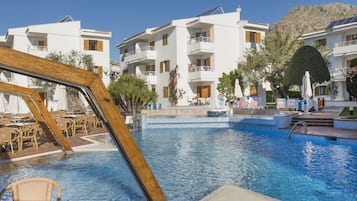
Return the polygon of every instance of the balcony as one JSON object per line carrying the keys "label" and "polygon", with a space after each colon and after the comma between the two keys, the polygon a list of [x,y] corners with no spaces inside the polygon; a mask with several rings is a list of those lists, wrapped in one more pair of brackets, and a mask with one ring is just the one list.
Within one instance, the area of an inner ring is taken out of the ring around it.
{"label": "balcony", "polygon": [[336,56],[345,56],[357,54],[357,40],[348,40],[350,41],[345,41],[337,43],[336,43],[334,48],[333,49],[333,55]]}
{"label": "balcony", "polygon": [[46,46],[29,46],[27,51],[29,51],[26,53],[33,55],[44,58],[48,55],[48,47]]}
{"label": "balcony", "polygon": [[149,85],[156,85],[157,83],[156,74],[155,76],[155,71],[146,71],[141,74],[137,74],[136,76],[141,79],[145,80],[146,84]]}
{"label": "balcony", "polygon": [[151,46],[148,46],[144,47],[135,51],[129,52],[125,54],[124,61],[125,62],[129,64],[142,64],[147,63],[156,59],[156,54],[155,47]]}
{"label": "balcony", "polygon": [[199,37],[191,38],[189,41],[187,48],[188,54],[191,55],[197,56],[202,55],[213,54],[214,52],[213,42],[212,42],[210,38],[201,36]]}
{"label": "balcony", "polygon": [[331,78],[331,80],[336,81],[345,81],[347,77],[348,78],[352,77],[357,74],[357,67],[337,67],[339,68],[335,68],[330,72]]}
{"label": "balcony", "polygon": [[212,66],[198,66],[189,64],[188,69],[188,81],[191,82],[199,82],[206,81],[211,82],[215,81],[216,77],[214,69]]}

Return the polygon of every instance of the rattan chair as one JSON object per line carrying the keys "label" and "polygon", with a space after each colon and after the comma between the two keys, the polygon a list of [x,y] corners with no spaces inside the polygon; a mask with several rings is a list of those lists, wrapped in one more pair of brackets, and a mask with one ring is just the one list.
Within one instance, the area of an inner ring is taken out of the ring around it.
{"label": "rattan chair", "polygon": [[8,190],[12,190],[12,192],[13,200],[20,201],[49,201],[52,199],[53,187],[53,185],[56,189],[56,200],[59,201],[61,200],[61,190],[60,186],[56,181],[46,178],[27,178],[29,179],[25,179],[14,182],[6,186],[0,193],[0,199],[1,201],[3,196]]}

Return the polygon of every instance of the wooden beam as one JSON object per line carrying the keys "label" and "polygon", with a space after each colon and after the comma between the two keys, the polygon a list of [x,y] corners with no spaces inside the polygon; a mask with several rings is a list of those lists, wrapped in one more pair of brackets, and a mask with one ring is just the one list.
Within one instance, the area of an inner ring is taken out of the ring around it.
{"label": "wooden beam", "polygon": [[[122,117],[119,112],[111,112],[103,114],[107,121],[104,121],[112,131],[112,136],[119,146],[118,147],[121,151],[126,159],[125,160],[129,163],[129,167],[139,167],[139,169],[131,168],[138,180],[141,185],[145,186],[145,189],[149,190],[154,192],[144,192],[150,196],[151,196],[153,201],[166,200],[162,198],[163,193],[160,188],[151,188],[158,185],[156,180],[148,167],[148,165],[144,159],[133,137],[124,122]],[[92,92],[101,108],[100,107],[101,111],[118,111],[111,97],[100,78],[99,77],[93,81],[90,87],[91,92]]]}
{"label": "wooden beam", "polygon": [[60,144],[65,151],[72,151],[71,146],[68,141],[61,132],[53,119],[51,114],[49,113],[37,91],[27,88],[7,83],[0,82],[0,92],[8,94],[17,96],[21,96],[27,105],[34,116],[35,119],[39,122],[41,127],[44,131],[47,136],[48,140],[55,141]]}
{"label": "wooden beam", "polygon": [[123,156],[127,163],[135,178],[138,182],[145,195],[147,200],[154,201],[165,201],[166,198],[158,183],[140,151],[140,150],[128,129],[124,123],[120,114],[101,80],[96,74],[69,66],[60,64],[44,59],[6,48],[0,46],[0,69],[2,69],[26,75],[69,86],[75,87],[84,92],[89,103],[100,118],[106,125]]}

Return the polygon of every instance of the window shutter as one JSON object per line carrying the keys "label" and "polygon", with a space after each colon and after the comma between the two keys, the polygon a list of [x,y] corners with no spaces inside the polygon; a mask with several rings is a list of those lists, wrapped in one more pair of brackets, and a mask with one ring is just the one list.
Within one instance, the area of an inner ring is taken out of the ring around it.
{"label": "window shutter", "polygon": [[257,38],[256,39],[256,43],[261,43],[261,33],[259,32],[256,33]]}
{"label": "window shutter", "polygon": [[103,76],[103,66],[97,66],[97,73],[101,79]]}
{"label": "window shutter", "polygon": [[48,47],[46,46],[48,46],[48,42],[46,37],[44,41],[44,46]]}
{"label": "window shutter", "polygon": [[89,40],[85,39],[84,42],[84,50],[89,50]]}
{"label": "window shutter", "polygon": [[209,56],[206,60],[206,66],[211,66],[211,61]]}
{"label": "window shutter", "polygon": [[201,86],[197,86],[196,90],[197,94],[196,96],[199,98],[203,97],[202,96],[202,90],[201,92],[202,87]]}
{"label": "window shutter", "polygon": [[165,72],[169,72],[170,70],[170,61],[168,60],[165,64]]}
{"label": "window shutter", "polygon": [[207,39],[206,42],[210,42],[211,41],[210,36],[210,31],[207,31],[206,34]]}
{"label": "window shutter", "polygon": [[255,85],[250,85],[250,96],[256,96],[257,95],[257,91]]}
{"label": "window shutter", "polygon": [[320,95],[319,92],[319,87],[315,87],[314,90],[314,94],[315,96],[319,96]]}
{"label": "window shutter", "polygon": [[247,43],[250,42],[250,32],[248,31],[246,31],[245,34],[246,41]]}
{"label": "window shutter", "polygon": [[97,46],[98,44],[97,48],[97,51],[103,51],[103,41],[97,41]]}
{"label": "window shutter", "polygon": [[330,88],[326,87],[324,89],[324,95],[328,95],[329,93],[329,89]]}
{"label": "window shutter", "polygon": [[164,87],[163,90],[163,96],[164,98],[168,98],[168,87]]}
{"label": "window shutter", "polygon": [[160,62],[160,73],[162,73],[164,68],[164,62]]}
{"label": "window shutter", "polygon": [[204,98],[209,98],[210,96],[210,86],[202,86],[202,89],[201,94],[202,92],[201,97]]}

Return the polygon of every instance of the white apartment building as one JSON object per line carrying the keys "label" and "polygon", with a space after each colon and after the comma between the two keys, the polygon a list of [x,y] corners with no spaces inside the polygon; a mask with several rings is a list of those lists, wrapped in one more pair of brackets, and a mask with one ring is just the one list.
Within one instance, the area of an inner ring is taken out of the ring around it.
{"label": "white apartment building", "polygon": [[[152,28],[148,28],[144,31],[127,38],[121,43],[117,45],[120,51],[120,68],[126,72],[144,79],[152,90],[156,91],[158,95],[158,103],[164,107],[170,105],[169,96],[169,83],[170,79],[169,72],[176,67],[178,76],[177,83],[177,89],[182,91],[182,98],[178,100],[178,106],[185,106],[194,104],[205,105],[215,108],[218,104],[218,96],[217,85],[223,73],[228,73],[237,68],[238,63],[244,59],[244,53],[247,48],[259,46],[262,41],[269,26],[268,24],[261,24],[253,23],[240,19],[241,8],[237,8],[235,12],[225,13],[218,7],[196,17],[173,20],[163,26]],[[246,96],[255,95],[245,93]]]}
{"label": "white apartment building", "polygon": [[[44,58],[51,52],[61,52],[66,54],[73,50],[79,52],[93,56],[94,72],[98,74],[102,79],[105,85],[109,85],[110,79],[108,72],[110,72],[110,44],[111,32],[88,29],[81,28],[81,21],[74,21],[67,15],[64,19],[56,23],[34,25],[30,25],[25,27],[9,28],[5,36],[0,36],[0,45],[33,55]],[[6,77],[11,81],[16,81],[16,84],[26,87],[33,87],[33,80],[25,76],[13,73],[5,73]],[[47,94],[40,94],[45,98]]]}
{"label": "white apartment building", "polygon": [[330,71],[331,80],[321,84],[314,84],[314,96],[318,98],[323,98],[328,101],[347,101],[351,99],[346,89],[346,79],[356,74],[357,72],[357,16],[354,17],[335,21],[333,21],[325,28],[327,29],[316,32],[305,34],[301,37],[304,41],[305,45],[310,45],[316,47],[326,45],[331,51],[329,58],[331,64]]}

